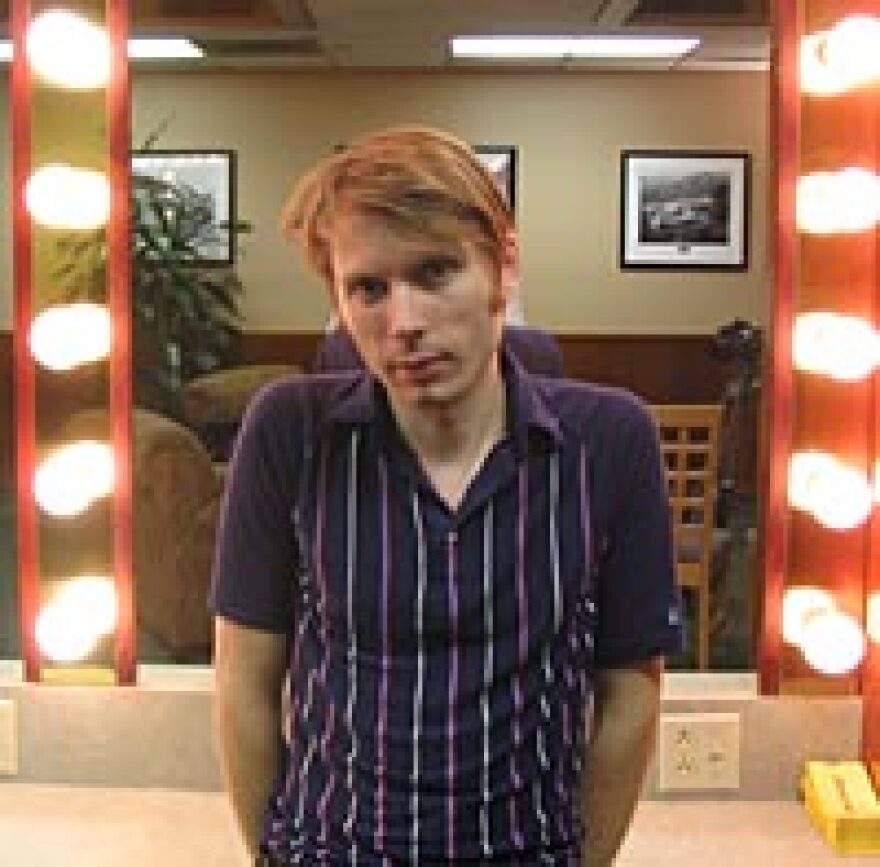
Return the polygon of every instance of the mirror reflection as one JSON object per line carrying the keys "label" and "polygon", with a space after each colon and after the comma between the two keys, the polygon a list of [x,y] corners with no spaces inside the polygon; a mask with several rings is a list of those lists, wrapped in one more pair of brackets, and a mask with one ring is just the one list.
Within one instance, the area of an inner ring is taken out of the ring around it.
{"label": "mirror reflection", "polygon": [[[769,92],[765,29],[752,8],[748,19],[729,16],[706,31],[715,61],[634,64],[624,69],[586,62],[505,68],[451,62],[426,45],[435,28],[401,13],[393,32],[380,35],[345,4],[327,4],[318,22],[289,20],[297,4],[241,3],[249,21],[210,16],[176,25],[206,46],[207,60],[132,66],[132,150],[136,151],[133,230],[135,334],[134,460],[136,596],[141,662],[206,663],[210,657],[210,622],[206,602],[217,517],[232,440],[247,401],[261,385],[282,374],[311,371],[333,308],[330,299],[282,239],[276,226],[291,182],[314,161],[363,131],[406,121],[440,126],[475,144],[516,148],[515,198],[522,253],[521,307],[524,321],[557,336],[568,376],[630,388],[655,408],[667,458],[688,612],[688,650],[673,667],[752,668],[756,612],[758,407],[762,335],[770,309],[767,209]],[[11,268],[9,209],[0,214],[4,285],[0,297],[0,659],[19,656],[15,579]],[[738,239],[748,250],[741,267],[695,268],[693,257],[710,246],[735,246]],[[678,160],[668,172],[623,173],[623,154],[653,150]],[[718,164],[697,170],[687,161],[694,154],[748,154],[746,173],[739,181]],[[621,245],[626,232],[655,260],[629,268]],[[652,17],[663,4],[641,3],[630,24],[671,23]],[[747,24],[748,48],[733,50],[730,23]],[[738,217],[736,199],[745,180],[749,188]],[[464,19],[444,22],[453,30],[474,24]],[[8,146],[0,157],[9,178]]]}

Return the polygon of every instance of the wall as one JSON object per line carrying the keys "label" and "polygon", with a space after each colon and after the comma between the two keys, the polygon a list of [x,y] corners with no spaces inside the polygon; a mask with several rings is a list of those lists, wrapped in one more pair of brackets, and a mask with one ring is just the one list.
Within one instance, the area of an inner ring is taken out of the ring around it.
{"label": "wall", "polygon": [[[247,288],[247,328],[254,330],[307,330],[321,328],[327,314],[326,297],[278,235],[277,216],[291,182],[318,157],[362,131],[397,122],[423,122],[447,128],[472,142],[515,144],[520,148],[519,206],[525,303],[529,320],[561,333],[710,333],[735,315],[765,321],[769,290],[765,211],[768,78],[765,73],[421,73],[219,72],[184,74],[135,73],[133,86],[133,141],[135,148],[167,117],[173,120],[158,146],[229,147],[239,152],[239,215],[255,224],[255,234],[248,239],[239,271]],[[620,272],[617,266],[620,150],[645,147],[742,149],[753,153],[752,264],[747,273],[664,272]],[[11,328],[8,208],[0,211],[0,331]],[[8,179],[8,153],[0,153],[0,170]]]}
{"label": "wall", "polygon": [[[520,148],[521,179],[519,197],[523,246],[523,279],[528,318],[553,330],[579,332],[671,333],[712,331],[735,314],[762,319],[767,288],[764,207],[767,100],[767,78],[760,73],[614,74],[513,74],[217,73],[185,76],[143,75],[136,78],[133,95],[135,143],[173,112],[173,122],[161,144],[234,147],[240,156],[240,213],[258,228],[240,270],[248,290],[247,311],[252,329],[318,328],[326,317],[325,297],[304,274],[294,253],[277,239],[277,216],[291,181],[321,155],[360,132],[395,122],[423,122],[445,127],[472,142],[515,144]],[[617,268],[619,173],[619,151],[630,147],[741,148],[755,154],[754,265],[748,274],[621,273]]]}

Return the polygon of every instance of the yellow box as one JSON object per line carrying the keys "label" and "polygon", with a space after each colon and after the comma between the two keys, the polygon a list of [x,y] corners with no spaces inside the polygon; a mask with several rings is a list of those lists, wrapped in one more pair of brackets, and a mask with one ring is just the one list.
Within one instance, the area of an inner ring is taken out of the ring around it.
{"label": "yellow box", "polygon": [[802,781],[802,788],[806,809],[813,823],[831,845],[839,851],[848,854],[880,854],[880,800],[865,765],[855,761],[833,762],[811,761],[806,764]]}

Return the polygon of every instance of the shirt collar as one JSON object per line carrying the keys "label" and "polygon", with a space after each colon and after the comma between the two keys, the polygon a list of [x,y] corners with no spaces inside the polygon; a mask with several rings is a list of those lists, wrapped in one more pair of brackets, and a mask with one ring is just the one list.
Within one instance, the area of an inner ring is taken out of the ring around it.
{"label": "shirt collar", "polygon": [[[507,401],[507,430],[518,444],[527,445],[529,431],[536,430],[550,438],[557,445],[561,444],[562,436],[558,417],[536,385],[535,378],[527,372],[509,348],[501,347],[502,374],[505,382]],[[324,420],[324,424],[356,425],[374,423],[380,415],[391,412],[380,383],[366,370],[355,372],[339,391]]]}
{"label": "shirt collar", "polygon": [[558,416],[547,401],[545,396],[537,386],[536,377],[528,373],[513,352],[508,347],[502,347],[501,353],[502,371],[506,387],[507,403],[507,429],[517,443],[527,445],[529,431],[537,431],[550,439],[557,447],[563,440]]}
{"label": "shirt collar", "polygon": [[[321,428],[336,424],[343,425],[358,425],[372,422],[376,415],[376,390],[380,387],[366,369],[359,369],[346,374],[347,381],[333,397],[330,406],[321,423]],[[337,378],[340,374],[327,374],[328,379]]]}

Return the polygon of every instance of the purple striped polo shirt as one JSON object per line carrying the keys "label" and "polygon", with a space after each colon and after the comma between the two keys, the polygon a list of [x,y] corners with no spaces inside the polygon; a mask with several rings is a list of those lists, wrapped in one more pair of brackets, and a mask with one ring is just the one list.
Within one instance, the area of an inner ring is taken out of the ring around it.
{"label": "purple striped polo shirt", "polygon": [[507,434],[488,457],[454,513],[439,499],[394,423],[381,386],[365,372],[294,378],[269,387],[253,402],[236,444],[218,539],[211,604],[215,613],[247,626],[290,634],[290,704],[286,726],[287,754],[265,817],[263,847],[288,863],[312,865],[579,864],[583,832],[579,804],[583,748],[591,727],[593,669],[617,666],[678,650],[681,641],[680,600],[674,579],[666,488],[654,425],[640,401],[624,391],[528,374],[508,352],[502,360],[507,396]]}

